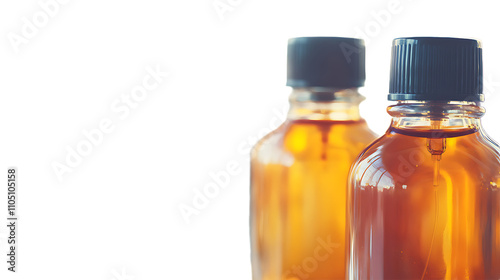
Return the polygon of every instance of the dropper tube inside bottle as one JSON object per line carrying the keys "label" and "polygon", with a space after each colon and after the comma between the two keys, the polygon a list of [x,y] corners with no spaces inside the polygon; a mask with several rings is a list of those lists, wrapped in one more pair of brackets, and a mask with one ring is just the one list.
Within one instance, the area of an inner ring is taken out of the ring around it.
{"label": "dropper tube inside bottle", "polygon": [[327,154],[328,146],[330,141],[329,136],[332,126],[332,122],[345,122],[343,123],[362,121],[359,111],[359,105],[365,98],[358,92],[358,88],[335,88],[312,87],[308,88],[300,88],[294,89],[289,99],[291,107],[288,115],[289,119],[314,121],[317,125],[318,129],[321,134],[322,151],[321,158],[323,161],[327,161]]}

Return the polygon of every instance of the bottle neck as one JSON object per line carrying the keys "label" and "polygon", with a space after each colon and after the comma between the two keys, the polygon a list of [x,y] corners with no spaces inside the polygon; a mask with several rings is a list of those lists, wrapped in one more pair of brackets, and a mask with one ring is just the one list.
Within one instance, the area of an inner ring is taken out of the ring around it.
{"label": "bottle neck", "polygon": [[406,130],[467,130],[471,129],[476,130],[481,130],[481,125],[480,118],[484,115],[485,109],[481,107],[479,102],[459,101],[399,101],[396,105],[388,106],[387,111],[392,117],[391,128]]}
{"label": "bottle neck", "polygon": [[358,88],[339,89],[333,88],[294,88],[289,98],[290,108],[288,115],[288,119],[297,120],[322,120],[345,121],[356,121],[361,120],[359,112],[359,105],[365,98],[358,92]]}

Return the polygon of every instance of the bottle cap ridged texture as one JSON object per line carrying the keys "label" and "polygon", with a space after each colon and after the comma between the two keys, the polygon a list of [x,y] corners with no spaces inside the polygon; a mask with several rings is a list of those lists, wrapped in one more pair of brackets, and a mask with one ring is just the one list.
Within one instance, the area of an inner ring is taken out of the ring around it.
{"label": "bottle cap ridged texture", "polygon": [[483,85],[482,47],[479,41],[471,39],[431,37],[410,37],[408,38],[398,38],[393,41],[390,79],[389,100],[423,100],[456,101],[483,101],[484,97],[482,93]]}
{"label": "bottle cap ridged texture", "polygon": [[287,86],[296,87],[332,87],[341,88],[360,87],[364,85],[365,77],[365,49],[363,40],[354,38],[332,37],[299,37],[288,40],[288,55]]}

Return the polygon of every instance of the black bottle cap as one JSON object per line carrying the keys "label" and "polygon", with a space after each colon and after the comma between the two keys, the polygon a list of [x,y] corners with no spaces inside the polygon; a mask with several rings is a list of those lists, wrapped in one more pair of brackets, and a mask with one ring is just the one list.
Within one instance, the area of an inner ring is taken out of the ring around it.
{"label": "black bottle cap", "polygon": [[483,73],[482,60],[482,50],[480,41],[469,39],[433,37],[409,37],[407,38],[398,38],[393,41],[390,79],[389,100],[412,100],[461,101],[484,101],[482,77]]}
{"label": "black bottle cap", "polygon": [[364,41],[360,39],[337,37],[302,37],[289,39],[288,44],[288,55],[287,86],[296,87],[326,87],[343,88],[360,87],[364,85],[365,77],[365,52]]}

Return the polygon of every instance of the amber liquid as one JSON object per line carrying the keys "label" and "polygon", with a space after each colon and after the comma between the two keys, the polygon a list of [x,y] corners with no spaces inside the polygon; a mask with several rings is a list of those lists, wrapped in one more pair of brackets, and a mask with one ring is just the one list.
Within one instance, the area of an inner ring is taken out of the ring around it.
{"label": "amber liquid", "polygon": [[345,257],[346,249],[346,184],[350,166],[360,152],[375,136],[367,127],[365,121],[321,121],[298,120],[288,121],[277,130],[266,137],[257,144],[252,152],[251,175],[251,231],[253,280],[308,280],[345,279],[346,263]]}
{"label": "amber liquid", "polygon": [[498,147],[479,131],[472,129],[448,129],[442,130],[400,129],[391,128],[384,136],[373,143],[360,157],[353,170],[350,198],[351,228],[351,279],[500,279],[500,158]]}

